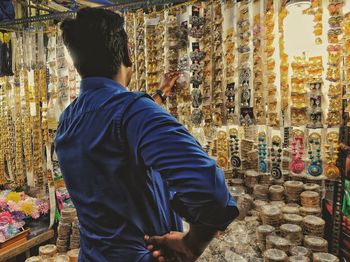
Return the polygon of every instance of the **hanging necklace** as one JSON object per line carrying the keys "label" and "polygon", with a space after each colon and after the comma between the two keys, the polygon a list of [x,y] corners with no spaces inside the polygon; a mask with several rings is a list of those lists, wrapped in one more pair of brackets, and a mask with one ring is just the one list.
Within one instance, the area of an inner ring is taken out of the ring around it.
{"label": "hanging necklace", "polygon": [[7,180],[9,180],[13,181],[14,180],[15,170],[15,153],[14,151],[15,147],[14,142],[15,130],[13,122],[11,107],[10,90],[11,90],[10,85],[8,81],[8,77],[4,77],[4,81],[3,86],[5,94],[4,97],[4,109],[5,113],[4,118],[6,123],[5,126],[7,127],[5,133],[5,162],[7,165]]}
{"label": "hanging necklace", "polygon": [[281,139],[280,137],[276,135],[277,136],[273,136],[272,140],[271,155],[271,166],[272,164],[271,175],[272,177],[277,180],[282,178],[281,163],[282,152],[281,143]]}
{"label": "hanging necklace", "polygon": [[308,173],[312,176],[318,176],[322,175],[323,170],[321,156],[321,137],[320,135],[316,133],[312,133],[309,137],[309,147],[308,152],[310,163],[307,168]]}
{"label": "hanging necklace", "polygon": [[234,128],[233,128],[229,130],[230,136],[230,154],[231,158],[230,159],[231,165],[233,168],[237,168],[241,167],[241,160],[239,156],[239,143],[238,130]]}
{"label": "hanging necklace", "polygon": [[[6,131],[4,117],[4,90],[2,86],[0,86],[0,131],[2,135],[0,137],[0,155],[2,156],[6,155],[5,154],[5,143],[4,139],[7,132]],[[5,164],[3,156],[2,158],[0,160],[0,185],[1,185],[5,184],[6,180],[5,175]]]}
{"label": "hanging necklace", "polygon": [[218,157],[217,158],[217,162],[220,167],[224,169],[227,169],[228,163],[228,152],[227,147],[228,149],[228,144],[227,133],[223,131],[219,131],[218,133],[217,140],[217,153]]}
{"label": "hanging necklace", "polygon": [[16,68],[15,70],[13,90],[14,93],[15,115],[14,123],[15,127],[15,166],[16,170],[15,177],[15,182],[17,186],[23,186],[24,184],[23,155],[23,150],[22,123],[22,119],[21,115],[22,115],[20,91],[21,87],[20,88],[19,68]]}
{"label": "hanging necklace", "polygon": [[23,68],[22,66],[23,89],[24,91],[22,95],[23,111],[23,119],[22,117],[24,132],[23,131],[24,147],[24,155],[26,171],[27,181],[28,186],[34,186],[33,179],[33,168],[32,133],[31,121],[30,106],[30,91],[28,77],[28,72],[30,69],[30,63],[28,53],[29,47],[28,40],[29,42],[28,34],[24,34],[23,39]]}
{"label": "hanging necklace", "polygon": [[295,137],[294,141],[292,141],[292,147],[293,153],[292,151],[293,158],[290,165],[290,168],[292,172],[298,174],[302,173],[305,168],[305,163],[302,158],[303,158],[304,150],[304,140],[302,136],[299,135]]}
{"label": "hanging necklace", "polygon": [[327,144],[325,144],[325,151],[326,155],[325,156],[327,161],[327,165],[325,167],[325,175],[328,179],[332,179],[333,180],[340,176],[340,171],[336,164],[337,162],[339,150],[338,138],[339,134],[336,132],[331,132],[327,134],[326,138]]}
{"label": "hanging necklace", "polygon": [[258,146],[258,150],[259,158],[258,156],[259,166],[259,171],[262,173],[266,173],[267,171],[267,165],[266,161],[267,155],[267,149],[266,136],[265,132],[260,132],[258,136],[259,143]]}

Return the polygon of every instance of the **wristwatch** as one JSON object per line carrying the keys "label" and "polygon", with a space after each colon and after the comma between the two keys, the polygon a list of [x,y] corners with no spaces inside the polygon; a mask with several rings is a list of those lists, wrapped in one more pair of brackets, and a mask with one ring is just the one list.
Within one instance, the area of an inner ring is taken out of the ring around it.
{"label": "wristwatch", "polygon": [[154,95],[158,95],[161,99],[163,103],[165,103],[167,99],[167,98],[164,94],[162,90],[158,89],[157,89],[154,94]]}

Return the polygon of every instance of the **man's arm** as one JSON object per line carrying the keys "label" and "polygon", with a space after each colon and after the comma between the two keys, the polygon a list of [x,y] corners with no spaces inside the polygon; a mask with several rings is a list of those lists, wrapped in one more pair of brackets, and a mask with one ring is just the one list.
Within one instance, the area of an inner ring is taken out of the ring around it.
{"label": "man's arm", "polygon": [[181,73],[182,72],[171,72],[166,74],[165,73],[164,79],[163,79],[159,89],[160,93],[156,92],[152,94],[151,95],[155,102],[159,105],[165,104],[164,103],[163,99],[166,99],[171,93],[173,87],[174,87],[176,80],[180,77]]}
{"label": "man's arm", "polygon": [[202,252],[218,230],[224,230],[238,215],[238,210],[235,203],[226,186],[223,172],[207,154],[195,139],[190,135],[186,129],[164,110],[149,99],[141,98],[131,106],[124,116],[124,123],[128,144],[137,162],[157,170],[167,182],[171,191],[175,193],[172,203],[173,209],[190,223],[191,227],[190,231],[186,236],[181,233],[167,235],[162,238],[151,238],[151,244],[153,239],[161,241],[165,239],[162,243],[180,254],[182,249],[185,256],[190,256],[189,251],[194,259]]}

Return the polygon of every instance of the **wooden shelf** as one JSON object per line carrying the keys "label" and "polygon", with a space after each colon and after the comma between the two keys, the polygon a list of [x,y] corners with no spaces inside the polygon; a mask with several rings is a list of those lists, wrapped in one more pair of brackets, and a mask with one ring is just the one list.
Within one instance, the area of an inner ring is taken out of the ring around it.
{"label": "wooden shelf", "polygon": [[32,248],[45,242],[53,238],[54,236],[54,231],[52,230],[48,230],[48,231],[41,234],[37,236],[22,243],[17,243],[19,244],[15,246],[2,252],[0,250],[0,262],[4,262],[21,254],[26,252]]}

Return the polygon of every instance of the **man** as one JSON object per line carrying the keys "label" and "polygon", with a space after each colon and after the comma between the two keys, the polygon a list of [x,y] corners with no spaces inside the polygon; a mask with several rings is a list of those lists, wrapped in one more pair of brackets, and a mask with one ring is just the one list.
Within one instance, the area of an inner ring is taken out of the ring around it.
{"label": "man", "polygon": [[[125,87],[129,84],[131,76],[131,63],[128,51],[128,40],[124,28],[124,22],[121,16],[110,11],[99,9],[84,9],[78,12],[76,19],[65,20],[61,26],[64,42],[72,57],[74,64],[82,78],[80,95],[62,114],[56,135],[56,147],[60,165],[68,190],[77,209],[81,229],[81,248],[80,261],[109,262],[114,261],[123,262],[174,261],[175,258],[182,261],[195,261],[201,254],[218,231],[226,228],[238,214],[236,203],[229,193],[225,183],[223,173],[183,126],[145,94],[128,92]],[[176,73],[167,75],[155,97],[156,101],[161,102],[170,91],[179,75]],[[186,219],[191,226],[187,234],[182,233],[182,222],[180,216]]]}

